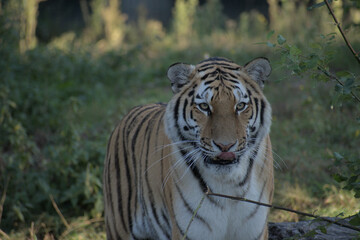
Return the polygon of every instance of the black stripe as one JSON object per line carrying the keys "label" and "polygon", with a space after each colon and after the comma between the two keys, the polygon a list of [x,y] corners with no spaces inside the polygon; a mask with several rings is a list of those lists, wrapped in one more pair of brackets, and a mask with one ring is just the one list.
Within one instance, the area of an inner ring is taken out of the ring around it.
{"label": "black stripe", "polygon": [[182,96],[184,96],[182,95],[184,94],[180,95],[176,101],[173,113],[174,113],[175,129],[177,130],[177,134],[181,141],[182,141],[186,140],[182,134],[180,130],[180,127],[178,122],[179,112],[179,108]]}
{"label": "black stripe", "polygon": [[[192,165],[192,160],[190,156],[186,157],[184,156],[186,156],[188,152],[184,150],[181,150],[180,152],[182,156],[182,157],[192,172],[194,177],[196,178],[200,185],[201,190],[205,193],[206,192],[208,187],[210,188],[210,186],[207,186],[198,169],[193,163]],[[210,202],[217,206],[218,207],[222,207],[210,196],[206,195]],[[195,145],[195,143],[190,143],[193,145]]]}
{"label": "black stripe", "polygon": [[225,66],[223,67],[229,70],[235,71],[239,71],[240,69],[240,67],[232,67],[228,66],[230,67]]}
{"label": "black stripe", "polygon": [[[152,213],[155,219],[157,224],[160,228],[165,236],[169,236],[164,227],[160,222],[158,214],[154,205],[154,198],[150,183],[148,177],[148,171],[146,171],[145,174],[145,181],[147,185],[148,191],[149,200]],[[149,124],[146,129],[145,136],[147,136],[146,144],[146,150],[145,169],[147,169],[148,168],[149,156],[150,140],[153,129],[154,124],[151,120],[154,119],[160,114],[163,112],[160,110],[151,116],[151,119],[149,122]],[[157,131],[158,131],[160,124],[158,124],[158,128]]]}
{"label": "black stripe", "polygon": [[257,94],[259,94],[259,92],[255,86],[253,84],[255,80],[250,79],[252,80],[249,81],[248,79],[244,78],[241,79],[244,81],[250,88],[251,86],[251,90],[255,92]]}
{"label": "black stripe", "polygon": [[188,103],[187,97],[184,101],[182,113],[183,118],[187,125],[189,125],[186,120],[186,110]]}
{"label": "black stripe", "polygon": [[[166,224],[166,226],[169,232],[171,232],[171,226],[168,217],[168,213],[166,212],[167,213],[163,212],[167,209],[162,209],[161,211],[161,215]],[[161,151],[161,154],[160,159],[163,159],[160,161],[161,167],[161,179],[164,179],[164,168],[163,163],[164,159],[164,146]],[[164,110],[162,113],[162,116],[159,117],[158,127],[157,129],[156,136],[159,136],[160,127],[161,125],[162,127],[164,118],[165,112]],[[166,206],[167,205],[163,195],[161,195],[162,202],[162,206]],[[163,147],[165,144],[165,138],[163,138],[162,145]],[[158,141],[159,137],[157,137],[156,144],[157,147],[158,145]],[[170,239],[170,236],[167,238]]]}
{"label": "black stripe", "polygon": [[209,73],[208,73],[201,77],[201,80],[204,80],[208,78],[208,76],[213,74],[215,72],[211,72]]}
{"label": "black stripe", "polygon": [[109,136],[107,147],[106,158],[108,158],[110,145],[111,143],[111,139],[116,129],[116,127],[111,133],[110,138]]}
{"label": "black stripe", "polygon": [[266,108],[266,104],[265,104],[264,100],[261,100],[260,116],[260,122],[261,126],[263,125],[264,121],[264,109]]}
{"label": "black stripe", "polygon": [[262,230],[258,236],[253,239],[255,240],[259,240],[262,236],[264,232],[264,231],[267,227],[267,222],[266,220],[263,226]]}
{"label": "black stripe", "polygon": [[221,57],[213,57],[206,59],[198,63],[201,64],[207,62],[220,62],[218,61],[223,62],[234,63],[234,62],[225,58]]}
{"label": "black stripe", "polygon": [[[118,129],[115,142],[115,155],[114,155],[116,179],[117,195],[117,203],[122,225],[126,233],[128,233],[129,232],[125,222],[123,208],[122,203],[122,199],[121,195],[122,195],[121,185],[122,185],[120,181],[121,181],[120,171],[119,154],[119,147],[120,129]],[[117,232],[117,228],[115,226],[116,232],[117,236],[121,235]],[[109,175],[109,185],[111,180],[110,177],[110,173]],[[113,214],[115,214],[114,209],[113,210]],[[114,218],[114,223],[116,222]]]}
{"label": "black stripe", "polygon": [[[167,213],[164,212],[164,210],[161,210],[161,213],[162,217],[164,220],[166,224],[168,229],[171,230],[171,226],[169,220],[167,216]],[[169,238],[170,240],[170,237]]]}
{"label": "black stripe", "polygon": [[192,160],[189,156],[187,157],[186,158],[187,152],[185,150],[181,150],[180,152],[182,156],[182,157],[185,161],[188,166],[192,171],[193,174],[198,181],[200,185],[200,187],[204,193],[207,191],[207,185],[201,175],[197,167],[193,164],[192,165]]}
{"label": "black stripe", "polygon": [[256,124],[257,118],[259,114],[259,106],[258,105],[259,103],[257,98],[254,98],[255,112],[256,115],[255,116],[254,124]]}
{"label": "black stripe", "polygon": [[192,90],[188,93],[188,95],[189,97],[193,96],[193,95],[195,91],[194,89]]}
{"label": "black stripe", "polygon": [[214,87],[209,86],[205,88],[203,92],[205,92],[209,89],[212,89]]}
{"label": "black stripe", "polygon": [[[229,72],[227,74],[234,79],[238,79],[238,76],[235,75]],[[230,80],[229,78],[228,80]]]}
{"label": "black stripe", "polygon": [[[253,211],[246,217],[248,220],[254,217],[258,210],[260,206],[261,205],[256,205]],[[265,185],[266,185],[266,181],[264,181],[260,195],[258,199],[258,202],[261,202],[261,199],[264,193]]]}
{"label": "black stripe", "polygon": [[251,176],[251,172],[253,167],[254,159],[252,158],[250,158],[249,161],[245,177],[243,179],[239,184],[240,187],[244,186],[247,182],[249,179],[250,174]]}
{"label": "black stripe", "polygon": [[[132,110],[131,111],[128,116],[124,124],[123,137],[123,144],[122,148],[123,152],[123,158],[125,165],[125,169],[128,186],[128,194],[127,204],[128,216],[129,228],[124,228],[126,231],[128,234],[130,230],[132,235],[132,220],[131,209],[132,187],[132,180],[131,180],[129,164],[128,159],[128,153],[126,143],[128,141],[130,132],[136,125],[134,122],[141,114],[143,112],[150,109],[154,108],[154,106],[149,106],[151,107],[137,107]],[[122,214],[122,220],[125,227],[125,223],[123,215]],[[135,160],[133,157],[133,162],[135,162]],[[132,117],[136,114],[135,118]],[[132,151],[134,158],[134,150],[133,153]],[[121,203],[120,201],[119,205],[119,207]],[[129,127],[132,126],[132,128]],[[121,199],[118,200],[121,201]],[[124,130],[126,129],[127,131]],[[136,178],[135,181],[136,183]]]}
{"label": "black stripe", "polygon": [[243,179],[239,184],[240,187],[244,186],[247,182],[252,171],[254,160],[254,158],[256,159],[257,157],[259,148],[255,149],[253,156],[255,157],[253,158],[249,158],[249,161],[245,177]]}
{"label": "black stripe", "polygon": [[[134,134],[133,135],[131,141],[131,150],[132,156],[133,168],[135,173],[134,184],[136,189],[137,185],[137,177],[136,175],[138,174],[136,170],[137,168],[136,161],[137,163],[138,159],[136,159],[135,148],[136,142],[141,129],[144,124],[148,119],[151,116],[149,112],[141,121],[136,127],[137,127]],[[125,162],[126,166],[126,167],[128,182],[129,189],[128,204],[127,209],[128,207],[128,219],[131,226],[132,223],[132,216],[130,212],[131,211],[132,187],[129,170],[129,165],[126,158]],[[137,203],[137,192],[135,188],[135,203]],[[133,236],[133,232],[131,228],[130,230]],[[153,110],[154,107],[150,108],[147,108]],[[141,115],[137,115],[136,118],[140,116],[143,116]],[[151,113],[153,112],[152,110]]]}
{"label": "black stripe", "polygon": [[206,81],[204,84],[204,85],[208,85],[215,81],[216,80],[208,80],[210,81]]}
{"label": "black stripe", "polygon": [[213,68],[217,66],[213,64],[207,64],[205,65],[197,70],[199,71],[197,72],[204,72],[205,71]]}
{"label": "black stripe", "polygon": [[240,82],[232,79],[228,79],[226,80],[236,84],[239,84]]}
{"label": "black stripe", "polygon": [[[106,221],[107,231],[107,235],[108,237],[110,233],[113,239],[116,239],[116,236],[114,237],[111,231],[110,224],[110,222],[115,231],[115,235],[119,236],[116,230],[116,226],[115,224],[116,222],[114,212],[115,214],[113,200],[112,196],[111,185],[111,181],[110,174],[106,173],[108,174],[104,175],[108,177],[107,182],[107,184],[105,184],[105,188],[107,191],[107,196],[106,194],[107,200],[107,207],[105,208],[106,214]],[[110,169],[111,159],[107,159],[107,164],[108,162],[106,169],[108,171]],[[112,219],[113,220],[109,221],[110,215],[111,213]],[[111,211],[106,211],[108,208],[109,206],[111,209]]]}

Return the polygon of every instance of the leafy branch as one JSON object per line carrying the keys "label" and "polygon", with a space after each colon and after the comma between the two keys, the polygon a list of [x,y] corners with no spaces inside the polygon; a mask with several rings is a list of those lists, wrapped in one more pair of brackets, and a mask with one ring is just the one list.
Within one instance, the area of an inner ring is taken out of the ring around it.
{"label": "leafy branch", "polygon": [[[323,67],[322,66],[318,66],[318,69],[323,73],[329,78],[336,81],[337,82],[344,88],[346,88],[346,85],[341,81],[340,80],[338,77],[328,71]],[[350,91],[350,94],[359,102],[360,102],[360,98],[352,91]]]}
{"label": "leafy branch", "polygon": [[360,58],[359,53],[356,53],[356,52],[353,48],[346,36],[343,30],[334,13],[333,9],[332,9],[330,4],[328,0],[326,0],[324,1],[329,11],[333,18],[335,23],[341,34],[346,44],[360,65]]}
{"label": "leafy branch", "polygon": [[[335,38],[334,34],[320,35],[323,42],[322,44],[316,42],[308,44],[310,52],[306,53],[296,45],[287,43],[287,39],[280,34],[278,34],[276,44],[269,41],[264,44],[272,48],[276,48],[282,56],[279,65],[284,66],[291,71],[293,75],[300,76],[311,73],[311,78],[314,79],[327,82],[329,80],[336,81],[335,92],[339,93],[339,97],[345,98],[350,95],[360,104],[360,98],[356,92],[360,89],[360,85],[356,83],[354,75],[348,72],[342,71],[332,74],[328,69],[328,65],[334,53],[331,51],[330,46]],[[268,41],[276,31],[270,31],[267,37]]]}

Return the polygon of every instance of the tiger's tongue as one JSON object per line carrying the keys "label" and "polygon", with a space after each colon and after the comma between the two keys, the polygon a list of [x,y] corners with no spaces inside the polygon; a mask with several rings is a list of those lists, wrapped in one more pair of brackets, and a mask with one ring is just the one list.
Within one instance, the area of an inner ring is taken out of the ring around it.
{"label": "tiger's tongue", "polygon": [[221,152],[218,156],[217,154],[217,158],[219,158],[221,160],[230,160],[228,161],[233,160],[235,159],[235,154],[232,152]]}

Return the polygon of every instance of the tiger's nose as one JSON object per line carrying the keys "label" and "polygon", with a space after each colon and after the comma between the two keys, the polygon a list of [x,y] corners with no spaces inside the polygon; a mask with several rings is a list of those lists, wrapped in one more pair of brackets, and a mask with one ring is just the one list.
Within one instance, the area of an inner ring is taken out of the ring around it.
{"label": "tiger's nose", "polygon": [[230,148],[236,144],[236,142],[234,143],[226,144],[220,143],[216,143],[218,142],[213,141],[214,145],[218,147],[222,152],[227,152]]}

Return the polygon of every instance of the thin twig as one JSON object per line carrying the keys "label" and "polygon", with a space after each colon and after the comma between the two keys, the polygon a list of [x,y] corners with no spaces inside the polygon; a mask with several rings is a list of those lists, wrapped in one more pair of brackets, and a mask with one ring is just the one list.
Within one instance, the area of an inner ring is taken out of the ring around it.
{"label": "thin twig", "polygon": [[33,240],[37,239],[36,238],[34,227],[34,222],[31,222],[31,226],[29,230],[30,235],[30,239]]}
{"label": "thin twig", "polygon": [[[9,239],[10,240],[10,237],[4,232],[0,229],[0,236],[2,236],[6,239]],[[0,237],[0,239],[1,239],[1,238]]]}
{"label": "thin twig", "polygon": [[202,205],[203,202],[205,198],[205,194],[204,194],[199,203],[196,209],[195,209],[191,219],[190,220],[187,227],[182,239],[182,240],[186,239],[187,233],[188,235],[188,231],[190,227],[190,226],[194,219],[198,211]]}
{"label": "thin twig", "polygon": [[212,196],[216,196],[230,199],[240,201],[246,202],[266,207],[290,212],[309,217],[317,219],[320,219],[327,222],[341,226],[347,228],[360,232],[360,228],[353,226],[328,219],[324,217],[319,216],[291,209],[279,206],[271,205],[273,204],[268,204],[244,198],[221,194],[211,192],[211,191],[208,187],[206,194],[207,195]]}
{"label": "thin twig", "polygon": [[2,216],[3,210],[3,206],[5,202],[6,198],[6,195],[10,179],[10,176],[8,176],[6,180],[4,188],[4,193],[3,191],[2,196],[0,202],[0,225],[1,223]]}
{"label": "thin twig", "polygon": [[359,64],[360,64],[360,57],[358,53],[354,50],[352,46],[348,40],[335,15],[334,12],[329,3],[328,0],[326,0],[324,1],[327,7],[335,22],[346,44],[352,53],[355,57]]}
{"label": "thin twig", "polygon": [[50,194],[49,196],[51,200],[53,206],[60,217],[62,221],[66,227],[66,228],[70,228],[70,226],[65,218],[58,207],[55,201],[54,200],[53,196]]}
{"label": "thin twig", "polygon": [[104,222],[104,218],[93,218],[95,219],[91,219],[84,221],[83,221],[78,224],[73,224],[73,227],[71,224],[70,226],[67,230],[63,232],[59,238],[60,239],[64,239],[67,235],[73,231],[74,231],[78,229],[82,228],[94,223],[100,222]]}
{"label": "thin twig", "polygon": [[[318,64],[317,67],[318,71],[319,70],[329,78],[334,80],[340,84],[340,85],[344,87],[344,85],[340,80],[340,79],[336,77],[336,76],[332,74],[328,71],[322,66]],[[351,90],[350,89],[350,94],[359,102],[360,102],[360,98]],[[289,50],[281,46],[278,46],[278,48],[279,48],[283,51],[289,52]],[[306,56],[299,54],[299,56],[306,59]]]}
{"label": "thin twig", "polygon": [[[328,77],[334,80],[339,83],[343,88],[344,86],[344,85],[340,80],[340,79],[336,77],[336,76],[332,74],[322,67],[318,66],[318,69],[322,72]],[[360,98],[352,91],[350,91],[351,95],[358,101],[360,102]]]}

